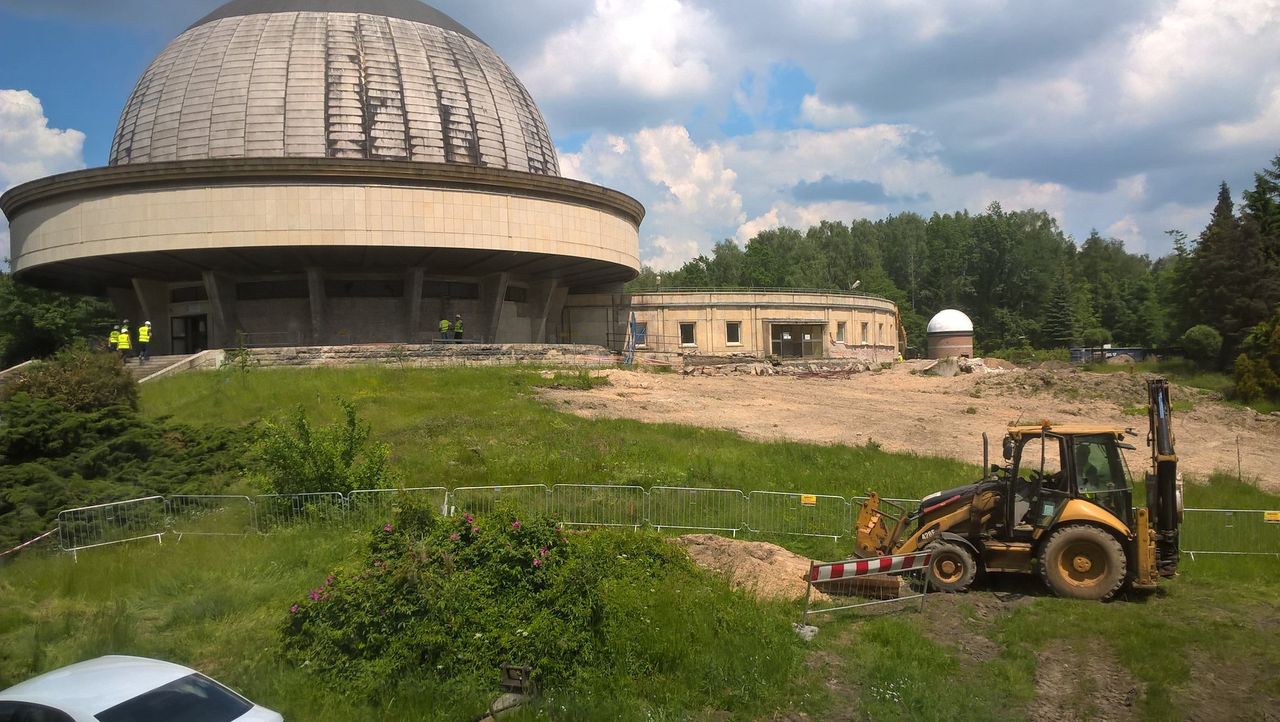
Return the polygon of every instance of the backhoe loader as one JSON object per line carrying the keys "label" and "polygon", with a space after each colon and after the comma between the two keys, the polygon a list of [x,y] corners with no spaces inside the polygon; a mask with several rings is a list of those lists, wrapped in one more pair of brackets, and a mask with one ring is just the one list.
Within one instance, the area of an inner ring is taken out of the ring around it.
{"label": "backhoe loader", "polygon": [[984,441],[984,478],[972,484],[930,495],[912,512],[871,494],[858,513],[855,552],[860,557],[907,554],[926,549],[934,553],[927,573],[931,587],[947,592],[968,589],[979,575],[990,573],[1038,573],[1050,589],[1059,596],[1091,600],[1106,600],[1122,588],[1155,589],[1158,577],[1175,575],[1178,567],[1178,536],[1182,513],[1182,486],[1174,446],[1168,381],[1161,379],[1148,381],[1148,444],[1151,448],[1151,469],[1145,478],[1146,506],[1133,508],[1134,491],[1121,450],[1136,448],[1124,441],[1131,430],[1104,426],[1039,424],[1010,426],[1003,442],[1004,465],[990,465],[986,433]]}

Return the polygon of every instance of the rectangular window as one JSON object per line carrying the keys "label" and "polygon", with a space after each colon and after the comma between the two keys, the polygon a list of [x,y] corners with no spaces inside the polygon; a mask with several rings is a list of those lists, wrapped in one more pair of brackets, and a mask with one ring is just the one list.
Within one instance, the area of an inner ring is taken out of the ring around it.
{"label": "rectangular window", "polygon": [[404,282],[400,280],[342,280],[330,279],[325,281],[325,295],[330,298],[401,298],[404,294]]}
{"label": "rectangular window", "polygon": [[683,322],[679,324],[680,334],[680,341],[682,346],[696,346],[696,322]]}
{"label": "rectangular window", "polygon": [[726,322],[726,343],[730,345],[741,345],[741,322]]}
{"label": "rectangular window", "polygon": [[526,303],[528,299],[528,289],[524,287],[514,286],[508,286],[505,296],[505,300],[509,302],[522,303]]}
{"label": "rectangular window", "polygon": [[876,340],[878,345],[883,345],[885,337],[884,334],[884,323],[879,323],[878,328],[877,338]]}
{"label": "rectangular window", "polygon": [[296,280],[263,281],[239,283],[236,287],[237,299],[242,301],[286,299],[288,298],[299,299],[309,298],[309,287],[306,279]]}
{"label": "rectangular window", "polygon": [[846,343],[846,322],[838,322],[837,326],[836,341],[839,343]]}
{"label": "rectangular window", "polygon": [[868,345],[870,341],[869,338],[869,322],[861,322],[861,344]]}
{"label": "rectangular window", "polygon": [[204,301],[208,299],[206,290],[204,286],[189,286],[170,289],[170,303],[186,303]]}
{"label": "rectangular window", "polygon": [[471,300],[479,298],[479,284],[437,281],[424,281],[422,292],[422,298],[448,298],[458,300]]}
{"label": "rectangular window", "polygon": [[632,327],[634,342],[636,346],[647,346],[647,322],[635,322]]}

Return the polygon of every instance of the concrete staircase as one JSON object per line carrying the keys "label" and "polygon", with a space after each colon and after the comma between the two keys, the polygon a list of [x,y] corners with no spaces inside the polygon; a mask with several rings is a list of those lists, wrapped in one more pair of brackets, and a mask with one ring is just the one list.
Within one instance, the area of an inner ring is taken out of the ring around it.
{"label": "concrete staircase", "polygon": [[141,380],[190,357],[186,355],[176,355],[156,356],[152,355],[146,363],[141,363],[137,357],[130,358],[125,368],[131,373],[136,380]]}

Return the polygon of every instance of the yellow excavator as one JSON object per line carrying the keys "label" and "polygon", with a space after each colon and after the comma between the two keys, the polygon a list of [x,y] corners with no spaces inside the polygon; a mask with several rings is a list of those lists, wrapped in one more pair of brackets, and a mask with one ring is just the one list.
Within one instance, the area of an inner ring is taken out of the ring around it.
{"label": "yellow excavator", "polygon": [[1159,577],[1177,574],[1183,486],[1178,472],[1167,380],[1157,378],[1147,383],[1151,468],[1145,479],[1146,506],[1134,508],[1135,489],[1121,451],[1136,449],[1124,439],[1134,431],[1113,427],[1043,423],[1033,426],[1011,425],[1003,442],[1004,465],[990,465],[987,437],[984,433],[984,478],[973,484],[932,494],[910,511],[874,494],[861,506],[857,520],[855,553],[861,557],[906,554],[927,549],[934,553],[926,573],[933,588],[954,593],[969,588],[979,576],[989,573],[1039,573],[1050,590],[1063,597],[1105,601],[1123,588],[1154,590]]}

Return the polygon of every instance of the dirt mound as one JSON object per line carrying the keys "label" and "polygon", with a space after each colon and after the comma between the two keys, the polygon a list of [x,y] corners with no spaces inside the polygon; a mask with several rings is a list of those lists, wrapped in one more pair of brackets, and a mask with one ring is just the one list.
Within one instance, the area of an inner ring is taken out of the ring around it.
{"label": "dirt mound", "polygon": [[1136,719],[1138,715],[1134,705],[1143,692],[1141,684],[1116,660],[1114,654],[1099,643],[1090,644],[1086,649],[1077,650],[1060,641],[1055,641],[1037,655],[1036,696],[1028,712],[1028,718],[1034,722],[1089,720],[1108,722]]}
{"label": "dirt mound", "polygon": [[[807,588],[806,576],[810,568],[811,560],[773,544],[738,540],[710,534],[680,536],[674,541],[686,549],[697,565],[727,575],[735,589],[745,590],[762,599],[777,599],[794,600],[803,598]],[[813,599],[827,599],[827,596],[815,590]]]}

